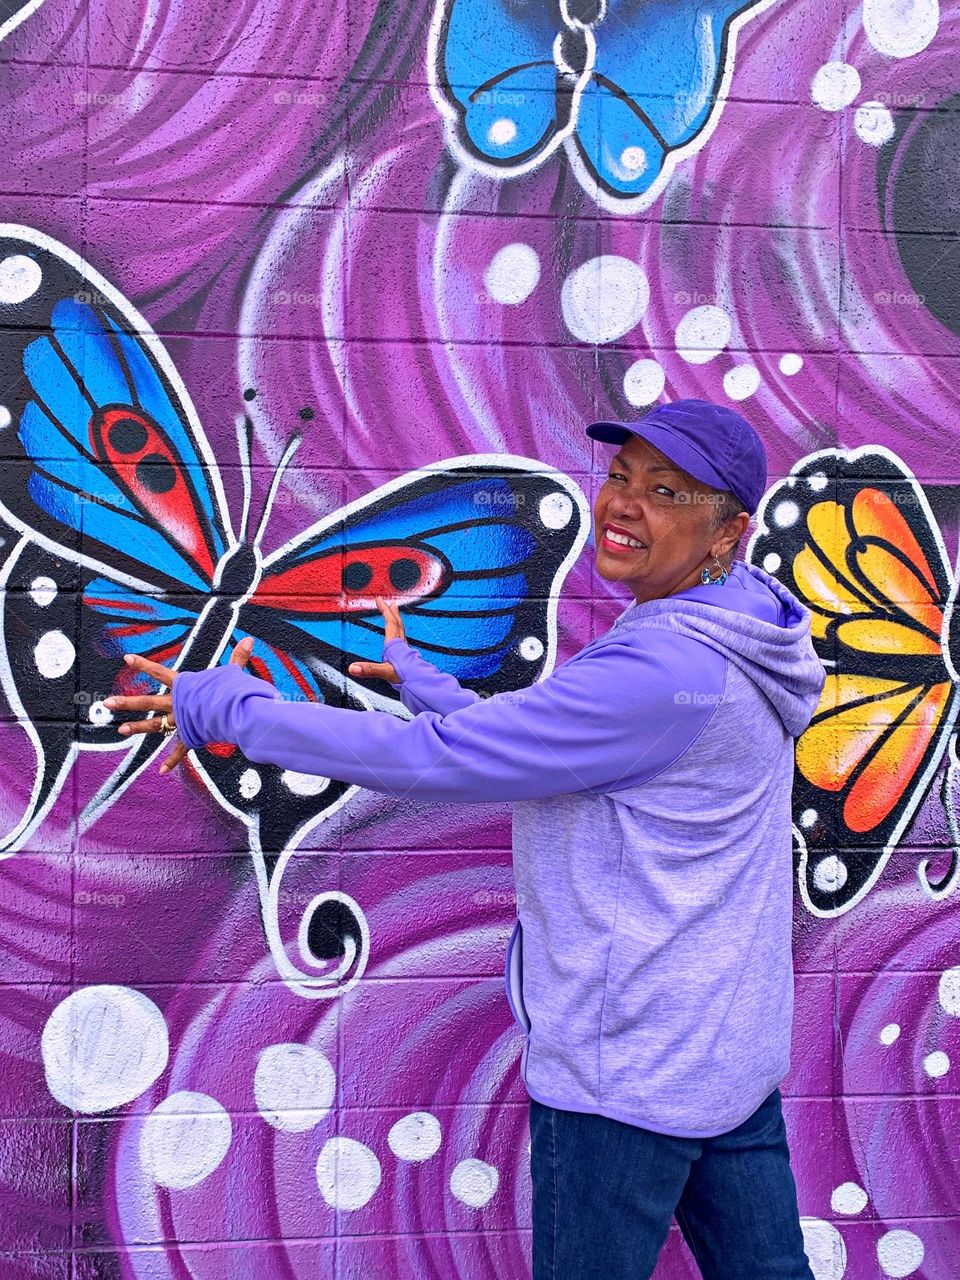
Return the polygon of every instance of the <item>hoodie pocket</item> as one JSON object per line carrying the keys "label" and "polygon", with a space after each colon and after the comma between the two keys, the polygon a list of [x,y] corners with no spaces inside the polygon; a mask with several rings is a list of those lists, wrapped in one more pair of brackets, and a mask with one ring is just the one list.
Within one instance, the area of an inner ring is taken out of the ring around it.
{"label": "hoodie pocket", "polygon": [[507,945],[505,968],[505,988],[508,1002],[514,1017],[525,1033],[529,1033],[531,1024],[524,1005],[522,991],[522,927],[518,916]]}

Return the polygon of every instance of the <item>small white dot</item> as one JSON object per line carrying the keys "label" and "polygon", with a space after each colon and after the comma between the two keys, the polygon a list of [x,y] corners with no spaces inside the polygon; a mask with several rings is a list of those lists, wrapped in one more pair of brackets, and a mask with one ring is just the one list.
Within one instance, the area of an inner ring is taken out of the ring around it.
{"label": "small white dot", "polygon": [[469,1207],[480,1208],[486,1205],[496,1192],[499,1182],[499,1174],[495,1167],[481,1160],[471,1158],[459,1162],[452,1172],[450,1180],[450,1189],[455,1198]]}
{"label": "small white dot", "polygon": [[775,574],[781,566],[782,562],[780,555],[774,552],[767,554],[764,558],[762,566],[769,574]]}
{"label": "small white dot", "polygon": [[823,109],[831,112],[840,110],[851,104],[858,95],[861,88],[861,78],[855,66],[839,61],[833,61],[825,64],[819,68],[812,79],[811,90],[813,101]]}
{"label": "small white dot", "polygon": [[143,1124],[140,1146],[141,1163],[154,1182],[169,1189],[181,1190],[196,1186],[211,1174],[223,1161],[232,1140],[232,1125],[228,1113],[216,1100],[202,1093],[183,1091],[168,1096],[146,1118]]}
{"label": "small white dot", "polygon": [[502,247],[494,256],[484,273],[484,285],[487,294],[496,301],[506,305],[516,305],[526,300],[533,291],[539,281],[541,270],[539,257],[532,247],[523,243],[513,243]]}
{"label": "small white dot", "polygon": [[814,885],[823,893],[835,893],[842,888],[848,877],[848,871],[844,862],[835,855],[831,855],[818,862],[813,874]]}
{"label": "small white dot", "polygon": [[922,1240],[914,1233],[907,1230],[899,1229],[885,1233],[877,1243],[877,1256],[879,1264],[885,1276],[903,1279],[915,1273],[924,1260],[925,1252]]}
{"label": "small white dot", "polygon": [[47,576],[39,576],[32,581],[30,587],[30,597],[38,607],[48,607],[57,597],[57,586],[54,580]]}
{"label": "small white dot", "polygon": [[870,101],[857,108],[854,119],[855,132],[862,142],[874,147],[880,147],[894,137],[895,129],[893,118],[888,108],[880,102]]}
{"label": "small white dot", "polygon": [[93,701],[88,710],[88,720],[96,727],[103,727],[112,722],[114,717],[112,712],[105,706],[102,700]]}
{"label": "small white dot", "polygon": [[787,353],[782,356],[779,365],[781,372],[786,376],[793,376],[800,371],[803,366],[803,360],[797,353]]}
{"label": "small white dot", "polygon": [[334,1102],[336,1089],[336,1075],[333,1067],[325,1055],[311,1046],[292,1043],[277,1043],[263,1049],[258,1058],[254,1076],[254,1095],[259,1113],[275,1129],[290,1132],[306,1132],[316,1126],[328,1113]]}
{"label": "small white dot", "polygon": [[800,513],[800,509],[796,502],[790,501],[783,501],[778,504],[773,513],[773,519],[776,524],[782,528],[792,526],[799,519]]}
{"label": "small white dot", "polygon": [[682,317],[675,330],[675,340],[677,351],[681,358],[692,364],[704,364],[715,358],[730,341],[732,329],[730,317],[721,307],[709,304],[693,308]]}
{"label": "small white dot", "polygon": [[17,254],[0,261],[0,303],[14,305],[24,302],[34,294],[42,283],[42,272],[38,263],[33,259],[25,255]]}
{"label": "small white dot", "polygon": [[573,515],[573,503],[569,495],[562,491],[556,491],[543,496],[538,506],[538,512],[541,523],[547,528],[557,530],[563,529],[568,526]]}
{"label": "small white dot", "polygon": [[826,488],[829,482],[828,478],[823,472],[817,472],[807,476],[807,482],[812,490],[819,492]]}
{"label": "small white dot", "polygon": [[373,1151],[362,1143],[346,1137],[333,1137],[326,1142],[318,1157],[316,1171],[318,1187],[326,1203],[334,1208],[348,1211],[360,1208],[368,1203],[380,1185],[382,1174],[380,1163]]}
{"label": "small white dot", "polygon": [[34,648],[34,658],[39,674],[48,679],[60,679],[73,668],[76,657],[76,651],[70,639],[60,630],[53,630],[41,636]]}
{"label": "small white dot", "polygon": [[636,174],[642,173],[647,168],[647,156],[643,148],[635,145],[626,147],[620,155],[620,163],[624,169]]}
{"label": "small white dot", "polygon": [[261,790],[262,783],[259,773],[253,768],[245,769],[239,778],[238,787],[241,797],[247,800],[253,800]]}
{"label": "small white dot", "polygon": [[934,1051],[925,1057],[923,1063],[924,1069],[927,1075],[932,1078],[939,1078],[945,1075],[949,1069],[950,1065],[950,1061],[948,1055],[942,1051]]}
{"label": "small white dot", "polygon": [[517,127],[515,121],[505,118],[493,121],[488,130],[488,139],[494,146],[504,146],[510,143],[515,137],[517,133]]}
{"label": "small white dot", "polygon": [[442,1139],[440,1123],[432,1114],[425,1112],[414,1112],[398,1120],[391,1128],[388,1135],[388,1143],[391,1150],[398,1159],[413,1162],[421,1162],[431,1158],[439,1150]]}
{"label": "small white dot", "polygon": [[891,1023],[883,1027],[879,1035],[879,1039],[883,1045],[889,1047],[899,1038],[901,1031],[899,1024]]}
{"label": "small white dot", "polygon": [[861,1213],[868,1201],[867,1193],[855,1182],[845,1182],[835,1189],[831,1197],[831,1207],[835,1213],[851,1216]]}
{"label": "small white dot", "polygon": [[760,373],[753,365],[742,365],[731,368],[725,375],[723,381],[724,391],[729,398],[736,401],[741,401],[753,395],[760,386]]}
{"label": "small white dot", "polygon": [[814,808],[809,808],[804,810],[800,816],[799,822],[802,828],[808,829],[813,826],[816,822],[818,818],[818,813]]}
{"label": "small white dot", "polygon": [[10,425],[12,418],[10,411],[5,405],[0,405],[0,429],[3,429]]}
{"label": "small white dot", "polygon": [[298,796],[309,797],[315,796],[323,792],[329,785],[330,781],[328,777],[308,774],[291,770],[283,770],[282,781],[289,791]]}
{"label": "small white dot", "polygon": [[950,1015],[960,1017],[960,967],[955,967],[945,971],[940,978],[938,986],[938,996],[939,1002],[944,1011]]}
{"label": "small white dot", "polygon": [[520,653],[523,658],[529,661],[536,661],[541,657],[544,651],[544,645],[538,637],[534,636],[527,636],[521,642],[519,648]]}
{"label": "small white dot", "polygon": [[630,404],[636,407],[645,407],[656,402],[663,392],[665,384],[665,372],[656,360],[646,358],[635,361],[625,373],[623,383],[624,394]]}
{"label": "small white dot", "polygon": [[646,274],[636,262],[621,255],[603,254],[586,261],[568,274],[561,287],[561,309],[567,329],[578,340],[595,344],[609,343],[621,337],[634,328],[646,311],[650,297],[650,288]]}

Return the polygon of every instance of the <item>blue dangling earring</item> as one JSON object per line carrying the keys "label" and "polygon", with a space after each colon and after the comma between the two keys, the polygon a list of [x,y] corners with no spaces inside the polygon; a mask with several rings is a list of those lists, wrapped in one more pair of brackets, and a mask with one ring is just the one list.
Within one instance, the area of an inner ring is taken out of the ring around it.
{"label": "blue dangling earring", "polygon": [[710,570],[710,566],[705,566],[701,573],[701,582],[705,585],[709,584],[722,586],[728,578],[728,572],[714,555],[714,562],[720,571],[719,576],[715,577],[711,576]]}

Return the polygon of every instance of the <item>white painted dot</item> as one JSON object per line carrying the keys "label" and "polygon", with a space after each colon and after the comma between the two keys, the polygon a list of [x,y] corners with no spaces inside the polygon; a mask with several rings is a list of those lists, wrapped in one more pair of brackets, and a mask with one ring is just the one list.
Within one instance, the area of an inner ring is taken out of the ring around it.
{"label": "white painted dot", "polygon": [[535,636],[527,636],[521,642],[519,648],[520,654],[525,660],[532,661],[538,660],[543,654],[544,650],[544,646],[541,640]]}
{"label": "white painted dot", "polygon": [[863,27],[868,40],[877,52],[895,58],[912,57],[927,47],[937,33],[940,17],[938,0],[863,0]]}
{"label": "white painted dot", "polygon": [[801,370],[803,366],[803,360],[797,353],[786,353],[780,358],[779,367],[782,373],[786,376],[793,376]]}
{"label": "white painted dot", "polygon": [[845,1273],[847,1260],[846,1249],[843,1239],[838,1230],[830,1223],[824,1220],[810,1217],[801,1217],[800,1222],[803,1235],[804,1248],[812,1271],[816,1280],[842,1280]]}
{"label": "white painted dot", "polygon": [[807,482],[810,488],[815,492],[819,492],[825,489],[829,482],[829,478],[823,472],[816,472],[810,474],[807,478]]}
{"label": "white painted dot", "polygon": [[723,383],[725,393],[731,400],[740,401],[746,399],[753,395],[760,386],[760,375],[758,370],[752,365],[745,364],[732,367],[724,376]]}
{"label": "white painted dot", "polygon": [[625,373],[623,383],[624,395],[631,404],[637,407],[645,407],[656,402],[662,394],[665,384],[665,372],[656,360],[646,358],[635,361]]}
{"label": "white painted dot", "polygon": [[0,404],[0,429],[4,429],[10,425],[12,421],[12,416],[7,406]]}
{"label": "white painted dot", "polygon": [[367,1204],[379,1187],[382,1175],[380,1163],[373,1151],[362,1143],[346,1137],[333,1137],[324,1144],[317,1161],[316,1173],[319,1190],[328,1205],[339,1210],[355,1210]]}
{"label": "white painted dot", "polygon": [[924,1071],[931,1078],[942,1078],[950,1068],[950,1060],[946,1053],[938,1050],[930,1053],[923,1060]]}
{"label": "white painted dot", "polygon": [[762,563],[762,567],[770,574],[775,574],[781,566],[782,562],[780,555],[774,552],[766,554]]}
{"label": "white painted dot", "polygon": [[37,642],[34,648],[34,658],[39,674],[48,679],[60,679],[73,668],[76,657],[76,651],[72,642],[60,629],[45,632]]}
{"label": "white painted dot", "polygon": [[312,775],[291,770],[283,770],[282,781],[289,791],[298,796],[311,797],[322,793],[329,786],[330,778],[317,775]]}
{"label": "white painted dot", "polygon": [[960,1017],[960,967],[954,967],[945,971],[941,976],[938,986],[938,996],[939,1002],[944,1011],[950,1015]]}
{"label": "white painted dot", "polygon": [[637,263],[619,255],[601,255],[588,261],[570,273],[564,281],[561,292],[561,304],[564,320],[570,333],[579,340],[592,343],[606,343],[623,336],[635,326],[646,311],[650,295],[647,277]]}
{"label": "white painted dot", "polygon": [[903,1278],[914,1274],[924,1261],[925,1251],[922,1240],[913,1232],[901,1228],[885,1233],[877,1243],[877,1258],[884,1276]]}
{"label": "white painted dot", "polygon": [[620,164],[623,169],[635,175],[642,173],[647,167],[647,156],[645,151],[641,146],[634,145],[624,148],[620,156]]}
{"label": "white painted dot", "polygon": [[860,75],[854,66],[841,61],[831,61],[820,67],[813,77],[811,87],[812,100],[826,111],[838,111],[851,104],[858,95],[861,88]]}
{"label": "white painted dot", "polygon": [[254,1094],[258,1110],[264,1119],[276,1129],[291,1132],[307,1132],[327,1115],[334,1102],[336,1087],[336,1077],[332,1065],[323,1053],[310,1046],[293,1043],[279,1043],[266,1047],[259,1055],[254,1077]]}
{"label": "white painted dot", "polygon": [[103,727],[111,723],[114,719],[113,714],[104,704],[103,700],[96,700],[90,704],[88,711],[88,718],[91,724],[99,728]]}
{"label": "white painted dot", "polygon": [[818,812],[812,808],[808,808],[803,811],[800,816],[799,823],[804,829],[808,829],[814,825],[818,818]]}
{"label": "white painted dot", "polygon": [[504,146],[510,143],[517,135],[517,125],[512,119],[502,118],[495,121],[490,125],[487,135],[489,142],[496,146]]}
{"label": "white painted dot", "polygon": [[504,246],[494,256],[483,275],[486,293],[496,301],[508,305],[517,305],[530,296],[539,281],[541,270],[539,257],[531,246],[519,242]]}
{"label": "white painted dot", "polygon": [[48,607],[57,597],[57,586],[54,580],[48,576],[37,576],[30,584],[30,597],[38,607]]}
{"label": "white painted dot", "polygon": [[868,1201],[867,1193],[855,1182],[845,1182],[835,1189],[831,1197],[831,1207],[835,1213],[850,1216],[854,1216],[862,1212]]}
{"label": "white painted dot", "polygon": [[790,500],[779,502],[773,512],[773,520],[780,527],[789,527],[796,523],[800,515],[800,510],[798,504]]}
{"label": "white painted dot", "polygon": [[888,108],[880,102],[870,101],[857,108],[854,118],[855,131],[860,140],[871,146],[880,147],[893,138],[895,131],[893,118]]}
{"label": "white painted dot", "polygon": [[262,784],[261,778],[257,770],[249,768],[241,773],[238,783],[238,789],[242,798],[252,800],[259,794]]}
{"label": "white painted dot", "polygon": [[880,1033],[879,1038],[883,1045],[889,1047],[899,1038],[901,1031],[899,1024],[891,1023],[883,1027]]}
{"label": "white painted dot", "polygon": [[40,1040],[47,1085],[52,1095],[66,1107],[86,1115],[106,1111],[132,1101],[152,1085],[167,1066],[169,1047],[167,1028],[161,1011],[149,998],[134,989],[111,985],[98,985],[81,988],[60,1002],[47,1020]]}
{"label": "white painted dot", "polygon": [[183,1091],[168,1096],[144,1120],[140,1144],[140,1160],[145,1170],[155,1183],[170,1189],[181,1190],[198,1185],[221,1164],[229,1148],[232,1137],[232,1125],[229,1115],[219,1102],[203,1093]]}
{"label": "white painted dot", "polygon": [[731,340],[731,319],[721,307],[708,304],[693,308],[682,317],[675,330],[675,340],[678,354],[690,364],[704,364],[716,357]]}
{"label": "white painted dot", "polygon": [[397,1121],[391,1128],[388,1135],[388,1143],[391,1150],[398,1159],[415,1162],[421,1162],[430,1158],[439,1150],[442,1139],[440,1123],[432,1114],[425,1112],[414,1112]]}
{"label": "white painted dot", "polygon": [[538,506],[538,512],[541,523],[547,528],[557,530],[563,529],[568,526],[573,515],[573,502],[569,495],[562,491],[556,491],[543,496]]}
{"label": "white painted dot", "polygon": [[0,304],[14,305],[24,302],[34,294],[42,283],[42,272],[38,263],[27,255],[17,254],[0,261]]}
{"label": "white painted dot", "polygon": [[450,1180],[450,1189],[455,1198],[469,1207],[480,1208],[486,1205],[497,1191],[500,1175],[495,1167],[478,1159],[469,1158],[461,1161],[453,1169]]}
{"label": "white painted dot", "polygon": [[830,855],[819,862],[812,873],[815,886],[823,893],[835,893],[843,887],[848,877],[848,870],[844,862],[838,856]]}

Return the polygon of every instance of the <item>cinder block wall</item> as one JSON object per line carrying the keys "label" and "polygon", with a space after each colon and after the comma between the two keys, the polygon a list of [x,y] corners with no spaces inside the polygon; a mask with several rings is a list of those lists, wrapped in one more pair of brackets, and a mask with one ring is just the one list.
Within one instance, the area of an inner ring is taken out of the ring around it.
{"label": "cinder block wall", "polygon": [[[508,807],[405,802],[246,762],[221,744],[164,779],[153,747],[120,746],[104,697],[130,686],[123,652],[203,666],[243,633],[256,636],[254,669],[293,696],[397,711],[390,688],[345,677],[351,657],[379,658],[379,618],[357,602],[375,589],[415,602],[438,571],[448,609],[408,608],[408,632],[425,653],[483,694],[521,691],[608,626],[627,601],[594,574],[589,509],[607,452],[584,437],[583,422],[687,395],[736,404],[764,435],[771,489],[746,553],[810,603],[829,679],[820,717],[799,746],[796,802],[796,1038],[785,1103],[809,1254],[817,1280],[956,1276],[960,1251],[955,1165],[960,996],[954,879],[956,651],[952,622],[957,529],[958,3],[804,0],[506,5],[478,0],[336,4],[14,1],[0,13],[0,459],[0,761],[0,1272],[6,1278],[522,1278],[530,1268],[527,1103],[517,1072],[521,1041],[502,990],[503,950],[514,916]],[[697,1274],[675,1230],[656,1275],[672,1280]]]}

